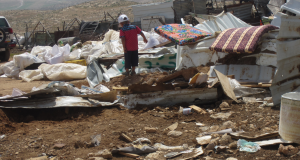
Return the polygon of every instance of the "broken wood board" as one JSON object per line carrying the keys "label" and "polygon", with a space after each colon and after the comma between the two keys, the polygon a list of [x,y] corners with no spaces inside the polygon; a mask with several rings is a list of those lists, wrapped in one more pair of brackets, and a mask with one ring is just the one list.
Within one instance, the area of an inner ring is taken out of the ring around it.
{"label": "broken wood board", "polygon": [[270,140],[260,141],[253,142],[256,143],[260,146],[267,146],[281,144],[291,144],[294,142],[283,140],[285,139],[274,139]]}
{"label": "broken wood board", "polygon": [[172,84],[165,84],[159,83],[155,86],[154,86],[146,84],[134,84],[129,86],[128,89],[129,92],[134,94],[137,93],[143,93],[154,92],[166,90],[174,90],[174,88]]}
{"label": "broken wood board", "polygon": [[193,105],[192,106],[188,106],[193,109],[198,113],[202,114],[206,114],[207,112],[203,109],[197,106]]}
{"label": "broken wood board", "polygon": [[271,83],[265,84],[260,83],[256,84],[251,84],[243,83],[245,84],[240,84],[245,87],[256,88],[266,88],[271,87],[272,84]]}
{"label": "broken wood board", "polygon": [[227,77],[217,70],[215,68],[214,70],[221,84],[223,90],[226,95],[233,100],[237,102],[237,99],[233,90],[231,87],[230,83]]}
{"label": "broken wood board", "polygon": [[128,87],[117,87],[113,86],[112,89],[118,91],[128,91]]}
{"label": "broken wood board", "polygon": [[139,156],[140,155],[128,153],[122,152],[118,152],[119,154],[129,157],[134,158],[138,158]]}
{"label": "broken wood board", "polygon": [[185,160],[194,159],[195,158],[203,154],[204,154],[204,152],[202,148],[202,146],[201,146],[198,148],[194,149],[193,153],[194,151],[194,155],[190,157],[182,159]]}
{"label": "broken wood board", "polygon": [[164,130],[163,132],[165,133],[171,131],[175,131],[173,130],[177,129],[178,125],[178,122],[175,123],[165,129]]}
{"label": "broken wood board", "polygon": [[157,92],[153,92],[137,94],[129,94],[124,96],[124,106],[129,109],[133,108],[137,105],[173,105],[181,103],[198,104],[204,104],[216,102],[216,101],[218,97],[217,88],[195,88],[191,89],[171,90],[166,90]]}
{"label": "broken wood board", "polygon": [[173,80],[174,79],[180,76],[183,76],[186,81],[189,81],[190,77],[191,78],[197,74],[198,72],[197,68],[193,67],[187,69],[183,69],[174,73],[170,75],[168,75],[157,80],[156,82],[158,83],[162,83]]}
{"label": "broken wood board", "polygon": [[278,136],[279,136],[279,134],[277,130],[276,132],[268,133],[263,134],[252,137],[250,136],[240,135],[243,133],[229,133],[230,136],[234,139],[244,139],[249,141],[253,141],[264,140],[274,138]]}
{"label": "broken wood board", "polygon": [[75,97],[89,98],[100,101],[107,102],[115,102],[113,101],[117,100],[117,92],[115,89],[114,91],[107,92],[105,93],[97,94],[83,95],[79,95]]}

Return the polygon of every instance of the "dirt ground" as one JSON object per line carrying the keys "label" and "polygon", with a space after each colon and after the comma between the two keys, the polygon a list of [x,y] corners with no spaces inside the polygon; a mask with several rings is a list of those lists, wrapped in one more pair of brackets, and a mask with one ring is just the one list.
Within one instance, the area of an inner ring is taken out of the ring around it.
{"label": "dirt ground", "polygon": [[[77,158],[88,159],[88,154],[97,152],[104,149],[112,150],[118,148],[129,146],[130,144],[120,138],[120,133],[125,133],[133,140],[144,137],[150,139],[152,145],[156,143],[162,143],[168,146],[181,146],[186,143],[190,147],[200,147],[195,143],[195,139],[200,133],[213,131],[212,125],[220,130],[231,128],[235,130],[244,130],[246,135],[252,136],[277,131],[279,123],[279,108],[275,108],[267,107],[262,109],[258,107],[260,103],[234,104],[230,104],[231,109],[223,112],[232,112],[233,114],[227,119],[213,119],[209,115],[222,112],[219,108],[221,100],[213,104],[199,105],[200,108],[212,110],[211,113],[201,114],[194,112],[188,116],[178,112],[180,106],[185,107],[190,106],[186,104],[182,104],[169,107],[163,106],[140,106],[130,110],[120,106],[92,108],[69,108],[67,113],[65,108],[47,109],[4,109],[0,110],[0,136],[5,135],[4,139],[0,139],[0,159],[25,159],[39,156],[43,154],[61,159],[73,160]],[[225,159],[229,157],[234,157],[240,160],[249,159],[299,159],[300,155],[284,156],[276,156],[279,145],[264,147],[256,153],[241,152],[237,150],[230,152],[224,152],[218,153],[205,151],[205,153],[196,159],[203,159],[208,156],[217,159]],[[17,88],[25,92],[30,92],[32,87],[48,83],[51,81],[37,81],[29,83],[6,78],[0,78],[0,94],[4,95],[11,94],[13,88]],[[124,86],[129,82],[136,83],[142,80],[146,80],[152,77],[158,78],[163,75],[155,73],[132,77],[129,79],[122,76],[112,79],[112,81],[104,84],[110,88],[117,85]],[[101,134],[101,142],[99,146],[93,147],[82,147],[77,148],[76,144],[92,141],[90,137]],[[176,138],[164,134],[163,130],[176,122],[180,123],[175,131],[180,131],[184,133]],[[71,81],[77,88],[88,84],[85,80]],[[145,127],[152,127],[157,128],[157,133],[145,133]],[[113,159],[133,159],[115,153]],[[62,143],[66,145],[61,149],[55,149],[54,145],[58,143]],[[162,156],[169,152],[161,152],[159,159],[166,159]],[[206,127],[198,127],[195,123],[203,123]],[[174,159],[179,159],[185,157],[183,156]],[[293,146],[297,147],[299,146],[293,143]],[[140,157],[145,158],[146,154]]]}

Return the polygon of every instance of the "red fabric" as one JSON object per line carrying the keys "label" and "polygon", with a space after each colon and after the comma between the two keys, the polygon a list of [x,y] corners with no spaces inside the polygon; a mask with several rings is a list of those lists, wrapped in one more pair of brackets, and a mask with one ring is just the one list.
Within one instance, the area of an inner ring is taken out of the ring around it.
{"label": "red fabric", "polygon": [[120,38],[125,37],[125,44],[127,51],[134,51],[138,50],[138,34],[142,33],[141,32],[141,30],[138,26],[127,24],[125,24],[120,30]]}

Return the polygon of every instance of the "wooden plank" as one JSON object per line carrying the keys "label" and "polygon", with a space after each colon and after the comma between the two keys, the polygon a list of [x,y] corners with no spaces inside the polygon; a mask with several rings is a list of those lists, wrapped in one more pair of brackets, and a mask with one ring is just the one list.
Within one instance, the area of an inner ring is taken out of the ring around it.
{"label": "wooden plank", "polygon": [[271,87],[272,84],[240,84],[245,87],[256,88],[266,88]]}
{"label": "wooden plank", "polygon": [[259,141],[254,142],[256,143],[260,146],[267,146],[279,144],[290,144],[294,142],[283,140],[285,139],[271,139],[273,140]]}
{"label": "wooden plank", "polygon": [[230,136],[234,139],[244,139],[250,141],[255,141],[268,139],[278,137],[276,136],[280,136],[279,135],[278,131],[275,132],[262,134],[257,136],[253,136],[255,137],[240,135],[244,133],[229,133]]}
{"label": "wooden plank", "polygon": [[227,77],[217,70],[215,68],[214,70],[220,82],[224,92],[228,97],[237,102],[237,99],[234,93],[232,88],[231,87],[230,83]]}
{"label": "wooden plank", "polygon": [[119,154],[129,157],[134,158],[138,158],[139,156],[140,155],[128,153],[123,152],[119,152]]}
{"label": "wooden plank", "polygon": [[193,105],[192,106],[188,106],[193,109],[197,112],[201,114],[206,114],[207,112],[201,108],[197,106]]}
{"label": "wooden plank", "polygon": [[113,86],[112,88],[113,90],[122,91],[127,91],[128,89],[128,87],[117,87]]}

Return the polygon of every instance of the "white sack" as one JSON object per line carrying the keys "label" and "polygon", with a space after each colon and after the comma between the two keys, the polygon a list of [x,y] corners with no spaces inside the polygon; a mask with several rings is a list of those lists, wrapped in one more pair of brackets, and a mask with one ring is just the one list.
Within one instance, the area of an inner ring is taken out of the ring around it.
{"label": "white sack", "polygon": [[27,70],[21,71],[19,75],[22,80],[28,82],[34,81],[41,80],[45,77],[44,76],[41,70],[39,69],[37,70]]}
{"label": "white sack", "polygon": [[56,45],[53,46],[52,51],[53,52],[48,52],[45,56],[45,61],[49,64],[55,64],[64,62],[64,55],[69,55],[70,53],[70,47],[67,43],[67,45],[63,47],[59,47]]}
{"label": "white sack", "polygon": [[9,62],[8,62],[1,66],[0,69],[0,75],[3,74],[4,74],[9,78],[14,78],[18,79],[19,78],[20,68],[15,66],[13,61]]}
{"label": "white sack", "polygon": [[37,46],[32,49],[31,54],[39,58],[40,60],[45,61],[45,55],[48,53],[52,53],[52,47],[50,46]]}
{"label": "white sack", "polygon": [[119,41],[110,41],[112,42],[108,42],[104,43],[106,50],[107,53],[109,54],[124,53],[123,46]]}
{"label": "white sack", "polygon": [[15,66],[20,68],[21,71],[25,69],[23,68],[25,68],[34,63],[38,63],[43,61],[41,60],[37,57],[31,54],[26,52],[27,53],[19,54],[21,55],[16,55],[13,57],[13,61]]}
{"label": "white sack", "polygon": [[160,42],[155,38],[151,35],[148,40],[148,42],[144,48],[142,49],[145,50],[151,48],[160,44]]}
{"label": "white sack", "polygon": [[88,67],[77,64],[67,63],[61,63],[52,65],[47,64],[43,64],[38,68],[41,69],[43,74],[50,80],[55,81],[64,81],[71,80],[82,79],[86,78],[87,72],[87,68]]}

